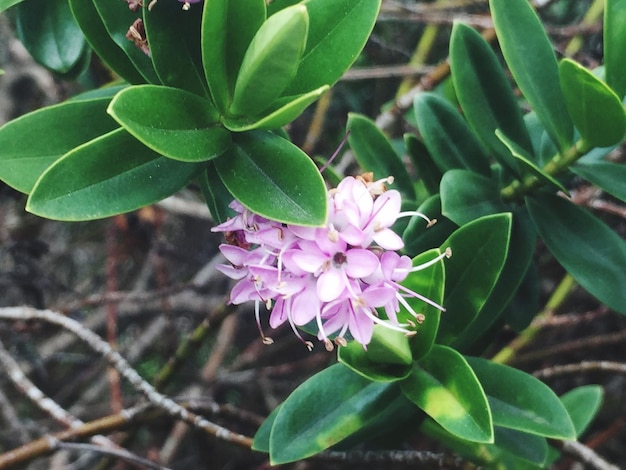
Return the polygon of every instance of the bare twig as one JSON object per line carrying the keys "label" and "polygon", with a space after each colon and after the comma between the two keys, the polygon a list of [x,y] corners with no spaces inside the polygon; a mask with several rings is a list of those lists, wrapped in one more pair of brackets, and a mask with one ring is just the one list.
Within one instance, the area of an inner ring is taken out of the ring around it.
{"label": "bare twig", "polygon": [[41,320],[58,325],[74,333],[92,349],[104,357],[110,364],[154,405],[163,410],[170,415],[178,418],[220,439],[246,447],[251,447],[252,441],[250,437],[235,433],[221,426],[214,424],[203,417],[190,412],[159,392],[139,375],[121,355],[114,350],[96,334],[86,329],[79,323],[59,313],[49,310],[38,310],[26,307],[10,307],[8,308],[0,308],[0,318],[14,320]]}
{"label": "bare twig", "polygon": [[471,469],[475,469],[480,468],[468,461],[456,456],[436,453],[425,451],[409,451],[393,450],[391,451],[352,451],[346,452],[332,451],[324,452],[312,458],[314,460],[341,462],[353,464],[400,464],[413,467],[419,464],[421,468]]}
{"label": "bare twig", "polygon": [[573,457],[578,461],[587,465],[596,470],[620,470],[617,466],[613,465],[602,458],[590,448],[576,441],[551,441],[551,444]]}
{"label": "bare twig", "polygon": [[543,379],[551,378],[557,376],[571,374],[579,374],[589,372],[603,371],[604,372],[613,372],[621,374],[626,374],[626,364],[617,362],[607,361],[583,361],[576,364],[557,365],[544,368],[533,372],[533,375],[538,378]]}

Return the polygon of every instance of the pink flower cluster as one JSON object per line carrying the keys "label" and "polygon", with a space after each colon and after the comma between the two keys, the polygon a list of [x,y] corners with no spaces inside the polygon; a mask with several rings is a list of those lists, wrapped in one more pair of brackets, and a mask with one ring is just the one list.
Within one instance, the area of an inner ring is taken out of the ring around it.
{"label": "pink flower cluster", "polygon": [[[308,227],[283,224],[254,214],[235,200],[229,206],[239,214],[213,229],[224,233],[228,243],[220,245],[220,250],[230,263],[217,267],[221,272],[238,281],[231,291],[230,300],[233,305],[255,300],[255,312],[260,331],[260,305],[264,304],[271,312],[268,322],[273,329],[288,321],[297,337],[302,338],[297,329],[315,320],[319,337],[329,351],[333,349],[332,336],[337,345],[346,345],[345,335],[348,331],[354,339],[365,346],[371,341],[374,323],[409,334],[416,333],[411,328],[423,320],[423,315],[415,313],[404,297],[419,298],[442,310],[441,306],[399,284],[412,271],[422,269],[438,261],[439,257],[421,266],[413,267],[411,259],[396,252],[404,247],[403,240],[390,228],[400,216],[417,215],[431,221],[419,213],[401,213],[401,196],[396,190],[386,190],[385,183],[392,182],[392,178],[376,181],[364,174],[364,177],[346,177],[337,188],[329,191],[327,224],[322,227]],[[397,317],[401,304],[416,320],[400,323]],[[387,319],[379,318],[376,308],[384,309]],[[265,343],[273,342],[261,332]],[[305,341],[306,346],[312,349],[312,343]]]}

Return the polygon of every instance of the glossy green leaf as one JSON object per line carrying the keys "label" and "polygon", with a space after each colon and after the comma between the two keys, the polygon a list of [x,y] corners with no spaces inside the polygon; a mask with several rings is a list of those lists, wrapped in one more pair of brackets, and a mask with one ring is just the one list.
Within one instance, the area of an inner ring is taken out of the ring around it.
{"label": "glossy green leaf", "polygon": [[441,214],[441,197],[437,194],[428,198],[418,207],[417,211],[437,222],[430,226],[420,217],[416,216],[412,216],[403,232],[402,237],[405,243],[404,251],[408,254],[413,256],[429,249],[438,247],[459,227]]}
{"label": "glossy green leaf", "polygon": [[603,56],[606,82],[615,92],[621,100],[626,93],[626,50],[623,45],[626,44],[626,0],[606,0],[604,7],[603,50]]}
{"label": "glossy green leaf", "polygon": [[442,177],[442,173],[437,166],[425,145],[415,136],[408,133],[404,135],[404,141],[408,155],[416,168],[419,179],[424,186],[427,192],[431,195],[439,194],[439,183]]}
{"label": "glossy green leaf", "polygon": [[264,0],[205,0],[203,13],[202,36],[201,40],[204,71],[214,103],[222,114],[226,114],[231,101],[235,83],[244,55],[250,43],[266,17],[266,8]]}
{"label": "glossy green leaf", "polygon": [[544,183],[556,191],[561,191],[569,195],[569,191],[556,179],[552,176],[546,173],[534,163],[529,154],[515,142],[502,133],[498,128],[495,132],[496,136],[508,149],[517,162],[517,167],[523,175],[531,175]]}
{"label": "glossy green leaf", "polygon": [[135,67],[123,50],[115,43],[109,35],[99,14],[92,0],[69,0],[70,7],[76,21],[79,25],[88,42],[91,47],[114,72],[130,83],[141,83],[146,82],[144,78]]}
{"label": "glossy green leaf", "polygon": [[176,160],[191,162],[205,161],[223,154],[231,144],[230,132],[220,125],[218,112],[209,101],[189,92],[174,88],[152,85],[142,85],[127,88],[114,97],[107,110],[129,133],[151,149],[163,155]]}
{"label": "glossy green leaf", "polygon": [[[436,305],[442,306],[444,298],[445,276],[445,260],[440,260],[433,264],[411,273],[400,284],[405,288],[429,300],[430,302],[414,297],[405,297],[406,302],[415,314],[423,315],[423,321],[417,324],[415,335],[410,338],[410,345],[413,358],[416,360],[424,356],[431,350],[436,337],[442,312]],[[413,266],[415,267],[430,263],[440,255],[441,251],[437,249],[431,249],[413,258]],[[416,324],[416,319],[407,311],[406,306],[402,306],[397,319],[403,323],[411,321]]]}
{"label": "glossy green leaf", "polygon": [[18,6],[16,20],[17,33],[22,43],[37,62],[58,73],[67,73],[78,63],[84,53],[87,44],[83,35],[73,17],[67,0],[27,0]]}
{"label": "glossy green leaf", "polygon": [[518,463],[518,459],[531,465],[531,468],[540,468],[546,460],[549,448],[546,439],[542,437],[499,426],[494,426],[495,437],[493,454],[497,452],[501,454],[498,459],[499,463],[509,462],[513,465],[504,468],[516,468],[523,469],[522,462]]}
{"label": "glossy green leaf", "polygon": [[455,169],[447,172],[443,177],[440,185],[442,210],[445,216],[459,225],[462,225],[485,215],[507,211],[507,207],[501,199],[499,187],[494,180],[468,170]]}
{"label": "glossy green leaf", "polygon": [[604,161],[588,161],[581,159],[569,168],[569,169],[577,175],[584,178],[613,196],[626,203],[626,164],[621,164]]}
{"label": "glossy green leaf", "polygon": [[[464,351],[470,349],[481,352],[491,343],[485,341],[485,334],[497,323],[505,308],[519,288],[525,276],[532,261],[536,243],[536,232],[526,212],[522,210],[517,210],[513,217],[507,257],[503,268],[490,295],[476,317],[467,328],[452,344],[457,350]],[[524,305],[528,308],[533,304],[529,302]]]}
{"label": "glossy green leaf", "polygon": [[445,346],[434,345],[429,354],[419,360],[409,377],[400,383],[403,393],[421,409],[446,430],[454,435],[473,442],[493,442],[494,437],[490,411],[486,396],[476,376],[464,358],[456,351]]}
{"label": "glossy green leaf", "polygon": [[86,142],[119,127],[106,113],[106,108],[110,101],[110,97],[76,102],[69,102],[45,108],[25,115],[6,124],[0,128],[0,177],[5,183],[21,192],[29,193],[37,180],[45,170],[63,155],[74,148]]}
{"label": "glossy green leaf", "polygon": [[520,333],[529,326],[536,315],[541,310],[540,299],[540,283],[538,270],[536,264],[531,262],[526,274],[520,285],[511,300],[506,307],[502,315],[504,321],[515,332]]}
{"label": "glossy green leaf", "polygon": [[559,399],[550,388],[534,377],[511,367],[489,361],[481,358],[468,357],[466,358],[482,385],[489,401],[495,425],[555,439],[575,439],[575,432],[572,423],[566,410]]}
{"label": "glossy green leaf", "polygon": [[373,382],[351,371],[341,364],[336,364],[315,375],[298,387],[283,403],[273,424],[270,437],[270,462],[274,465],[300,460],[313,455],[332,446],[365,426],[383,412],[386,404],[397,394],[397,388],[392,384]]}
{"label": "glossy green leaf", "polygon": [[151,50],[151,56],[157,75],[164,85],[181,88],[205,97],[208,93],[208,86],[203,72],[200,33],[202,21],[202,8],[198,7],[183,11],[179,2],[162,1],[157,3],[149,10],[144,8],[143,13],[144,26]]}
{"label": "glossy green leaf", "polygon": [[214,162],[207,162],[207,169],[199,176],[198,180],[201,191],[211,214],[215,222],[221,223],[225,222],[228,218],[236,215],[235,211],[229,208],[229,204],[233,201],[233,197],[225,186],[217,173]]}
{"label": "glossy green leaf", "polygon": [[[468,122],[476,134],[500,162],[515,173],[517,165],[511,160],[511,156],[494,134],[495,129],[500,129],[529,153],[533,152],[531,142],[518,104],[503,69],[491,47],[474,28],[456,22],[453,27],[450,43],[450,61],[451,73],[457,98]],[[481,173],[489,175],[488,161],[484,161],[485,168]]]}
{"label": "glossy green leaf", "polygon": [[270,453],[270,439],[271,431],[277,416],[282,404],[276,407],[264,421],[259,428],[255,434],[251,449],[259,452]]}
{"label": "glossy green leaf", "polygon": [[101,18],[105,28],[111,38],[123,51],[134,66],[144,78],[147,82],[158,84],[160,81],[155,71],[150,57],[145,53],[130,40],[126,36],[129,29],[141,14],[130,11],[126,2],[112,2],[109,0],[92,0]]}
{"label": "glossy green leaf", "polygon": [[347,128],[349,132],[348,141],[351,148],[354,152],[361,169],[373,172],[375,180],[392,176],[395,180],[388,188],[399,190],[405,199],[415,199],[415,193],[411,180],[405,167],[400,158],[385,135],[376,127],[375,123],[365,116],[350,112],[348,116]]}
{"label": "glossy green leaf", "polygon": [[284,95],[298,95],[326,85],[332,86],[356,60],[368,39],[377,18],[381,0],[343,0],[339,2],[335,0],[307,0],[304,4],[308,12],[309,20],[309,31],[306,47],[296,74]]}
{"label": "glossy green leaf", "polygon": [[442,315],[437,341],[441,343],[450,343],[473,321],[489,297],[500,276],[508,254],[512,222],[511,213],[504,213],[482,217],[463,226],[451,235],[441,248],[452,248],[452,257],[446,261],[445,303],[446,311]]}
{"label": "glossy green leaf", "polygon": [[602,404],[604,392],[602,387],[598,385],[586,385],[574,389],[566,393],[559,398],[568,412],[576,431],[576,436],[580,437],[585,431],[596,416]]}
{"label": "glossy green leaf", "polygon": [[414,100],[414,109],[418,127],[427,148],[440,171],[444,172],[451,169],[467,169],[486,176],[490,175],[489,161],[481,145],[466,122],[456,109],[446,100],[432,93],[419,93]]}
{"label": "glossy green leaf", "polygon": [[25,0],[0,0],[0,13],[4,12],[5,10],[24,1]]}
{"label": "glossy green leaf", "polygon": [[610,228],[586,210],[559,196],[542,193],[535,198],[526,197],[526,202],[530,215],[540,236],[550,251],[564,268],[586,290],[607,306],[626,315],[626,269],[626,241]]}
{"label": "glossy green leaf", "polygon": [[605,147],[618,143],[623,139],[626,128],[626,114],[620,99],[608,86],[584,67],[569,59],[564,59],[560,62],[559,69],[561,86],[569,112],[575,125],[585,142],[592,146]]}
{"label": "glossy green leaf", "polygon": [[201,165],[180,162],[160,156],[140,143],[123,129],[118,129],[88,142],[72,150],[47,169],[35,185],[27,203],[26,210],[42,217],[60,220],[71,221],[96,219],[131,211],[156,202],[174,193],[188,184],[195,175],[202,169]]}
{"label": "glossy green leaf", "polygon": [[284,9],[268,18],[261,26],[255,35],[246,52],[242,61],[235,85],[232,102],[229,111],[232,115],[247,116],[255,116],[266,110],[282,93],[295,75],[306,44],[308,31],[308,16],[307,9],[302,5],[297,5]]}
{"label": "glossy green leaf", "polygon": [[276,101],[270,109],[265,111],[265,115],[261,117],[224,117],[222,121],[225,127],[234,132],[240,132],[257,129],[265,129],[270,130],[279,128],[288,124],[300,115],[306,108],[320,97],[324,93],[328,90],[329,86],[324,86],[320,88],[296,97],[283,98]]}
{"label": "glossy green leaf", "polygon": [[309,226],[323,225],[326,221],[327,203],[326,188],[318,170],[310,158],[295,145],[269,131],[252,131],[235,135],[233,145],[224,155],[214,161],[220,177],[230,192],[236,199],[253,212],[270,219],[286,223]]}
{"label": "glossy green leaf", "polygon": [[75,95],[67,100],[66,99],[66,103],[71,102],[91,100],[105,98],[111,99],[118,93],[129,86],[128,84],[125,83],[121,84],[116,84],[106,85],[102,87],[86,91],[77,95]]}
{"label": "glossy green leaf", "polygon": [[406,378],[411,370],[411,352],[408,338],[404,333],[391,330],[381,325],[374,325],[374,330],[372,338],[366,349],[356,341],[351,341],[344,347],[340,347],[338,351],[338,358],[340,362],[353,371],[370,380],[381,382],[390,382]]}
{"label": "glossy green leaf", "polygon": [[490,7],[497,36],[506,62],[521,91],[530,104],[550,136],[562,153],[572,144],[573,127],[559,83],[558,64],[550,41],[539,19],[527,0],[490,0]]}

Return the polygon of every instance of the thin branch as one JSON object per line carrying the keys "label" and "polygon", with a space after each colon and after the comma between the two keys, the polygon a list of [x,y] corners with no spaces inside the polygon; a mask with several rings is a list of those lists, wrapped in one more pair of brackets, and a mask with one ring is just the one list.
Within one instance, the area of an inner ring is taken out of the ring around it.
{"label": "thin branch", "polygon": [[543,379],[551,378],[556,376],[572,374],[577,374],[600,371],[607,372],[613,372],[621,374],[626,374],[626,364],[617,362],[607,361],[583,361],[576,364],[557,365],[544,368],[533,372],[533,375],[538,378]]}
{"label": "thin branch", "polygon": [[169,398],[160,393],[140,376],[121,355],[114,350],[96,334],[84,328],[80,323],[61,314],[50,310],[37,310],[26,307],[11,307],[7,308],[0,308],[0,318],[15,320],[41,320],[58,325],[74,333],[95,351],[101,355],[125,378],[153,404],[162,409],[168,414],[178,418],[220,439],[246,447],[250,448],[252,444],[252,438],[231,431],[221,426],[214,424],[203,417],[190,412]]}
{"label": "thin branch", "polygon": [[352,464],[392,464],[414,467],[419,464],[421,469],[426,465],[433,468],[460,469],[477,469],[478,467],[472,463],[457,456],[435,453],[427,451],[415,451],[394,450],[390,451],[351,451],[347,452],[333,451],[323,452],[312,458],[312,460],[317,460],[337,462],[342,462]]}
{"label": "thin branch", "polygon": [[577,461],[587,465],[596,470],[619,470],[618,467],[607,462],[591,449],[577,441],[550,441],[552,445],[558,448],[567,454],[575,458]]}

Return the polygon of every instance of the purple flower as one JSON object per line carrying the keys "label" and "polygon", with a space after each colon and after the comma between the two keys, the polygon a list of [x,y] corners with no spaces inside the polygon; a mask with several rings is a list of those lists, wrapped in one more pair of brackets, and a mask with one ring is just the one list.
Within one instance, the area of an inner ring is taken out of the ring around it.
{"label": "purple flower", "polygon": [[[253,213],[236,201],[229,205],[238,215],[212,229],[223,232],[228,243],[219,247],[228,262],[217,269],[237,281],[230,293],[230,302],[236,304],[254,300],[256,320],[264,342],[271,343],[271,339],[265,336],[260,325],[260,304],[272,310],[268,320],[272,329],[288,322],[296,335],[311,349],[312,343],[303,339],[297,328],[312,324],[316,325],[318,338],[323,341],[328,351],[333,349],[333,343],[345,345],[347,332],[365,347],[371,340],[374,325],[378,324],[410,335],[415,333],[412,327],[423,320],[423,316],[414,312],[404,297],[418,298],[442,310],[441,306],[400,284],[410,272],[428,267],[450,253],[446,253],[423,265],[413,267],[411,259],[395,252],[404,246],[402,239],[390,228],[400,216],[417,215],[431,221],[420,213],[400,213],[401,195],[395,190],[386,190],[385,183],[393,182],[391,178],[375,181],[366,175],[357,178],[347,177],[334,189],[329,191],[329,208],[326,225],[322,227],[307,227],[281,224]],[[397,313],[404,307],[416,321],[398,322]],[[386,320],[379,317],[378,308],[385,310]]]}

